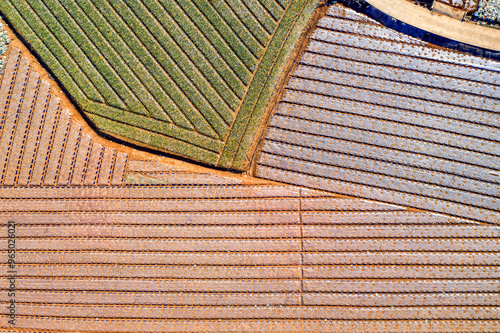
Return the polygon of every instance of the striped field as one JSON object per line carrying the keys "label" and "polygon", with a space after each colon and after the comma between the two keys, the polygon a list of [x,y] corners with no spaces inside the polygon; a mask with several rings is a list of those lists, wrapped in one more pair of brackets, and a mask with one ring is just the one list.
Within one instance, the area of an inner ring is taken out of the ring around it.
{"label": "striped field", "polygon": [[[1,293],[0,332],[18,333],[87,332],[143,333],[148,332],[282,332],[499,332],[500,328],[500,229],[496,226],[399,206],[274,183],[201,168],[196,171],[178,166],[145,152],[139,160],[132,150],[101,139],[87,127],[80,126],[78,116],[63,108],[64,102],[54,95],[55,88],[43,80],[30,61],[11,47],[0,87],[0,219]],[[15,279],[10,281],[9,257],[12,234],[15,238]],[[15,299],[15,326],[11,325],[6,303]],[[14,287],[15,297],[9,296],[9,290]],[[14,222],[15,234],[8,231]]]}
{"label": "striped field", "polygon": [[271,95],[291,52],[320,0],[234,0],[216,1],[194,0],[95,0],[91,1],[83,0],[9,0],[0,2],[0,11],[46,64],[94,125],[102,131],[122,139],[210,164],[235,169],[243,169],[247,153]]}
{"label": "striped field", "polygon": [[368,18],[340,5],[329,8],[328,14],[319,21],[308,46],[290,79],[276,112],[271,121],[255,173],[259,177],[370,199],[408,206],[496,224],[500,224],[500,62],[440,48],[391,30]]}

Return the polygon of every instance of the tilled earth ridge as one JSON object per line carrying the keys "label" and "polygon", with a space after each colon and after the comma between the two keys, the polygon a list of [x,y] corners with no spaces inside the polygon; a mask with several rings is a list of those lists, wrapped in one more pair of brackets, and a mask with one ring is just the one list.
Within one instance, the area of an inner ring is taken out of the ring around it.
{"label": "tilled earth ridge", "polygon": [[257,161],[255,176],[368,199],[373,199],[495,224],[500,223],[500,131],[500,62],[436,47],[391,30],[372,20],[340,5],[333,5],[326,16],[319,21],[308,46],[288,82],[282,98],[272,118]]}
{"label": "tilled earth ridge", "polygon": [[[219,173],[187,171],[155,160],[155,156],[141,161],[114,146],[115,153],[128,154],[125,163],[92,159],[92,147],[99,139],[83,125],[78,137],[89,135],[88,153],[81,155],[80,145],[71,139],[57,143],[58,132],[70,132],[76,118],[68,113],[69,121],[51,128],[52,143],[45,146],[31,136],[45,137],[45,127],[37,127],[36,116],[48,120],[57,115],[61,120],[64,110],[53,108],[42,111],[39,102],[56,100],[25,59],[13,49],[0,87],[1,97],[2,182],[0,186],[0,226],[7,231],[9,222],[15,224],[15,267],[2,260],[0,285],[2,303],[15,299],[15,322],[11,326],[6,306],[0,313],[0,332],[329,332],[496,332],[500,330],[499,285],[499,229],[495,226],[401,207],[280,184],[251,185],[237,177],[226,177]],[[26,171],[25,156],[35,156],[35,167],[40,156],[52,156],[53,151],[59,152],[62,162],[45,162],[62,167],[21,177]],[[7,296],[12,282],[7,279],[9,269],[15,269],[15,297]],[[5,231],[0,239],[0,251],[6,260],[8,241]],[[67,157],[73,158],[68,169],[62,168]],[[99,141],[104,151],[111,148],[103,141]]]}
{"label": "tilled earth ridge", "polygon": [[39,74],[31,69],[29,61],[20,55],[20,50],[11,49],[0,88],[0,104],[3,111],[0,121],[2,132],[0,140],[0,184],[5,185],[97,185],[121,184],[128,154],[105,147],[98,142],[93,142],[91,135],[82,130],[82,126],[72,119],[72,115],[67,110],[61,109],[59,99],[51,94],[50,85],[40,78]]}

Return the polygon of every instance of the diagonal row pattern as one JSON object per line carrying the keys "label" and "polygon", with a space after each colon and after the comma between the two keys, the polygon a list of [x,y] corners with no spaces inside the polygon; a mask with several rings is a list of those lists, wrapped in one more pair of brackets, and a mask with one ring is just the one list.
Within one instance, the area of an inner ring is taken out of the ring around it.
{"label": "diagonal row pattern", "polygon": [[1,112],[0,125],[0,185],[67,185],[122,184],[128,154],[103,146],[99,142],[95,142],[89,134],[82,130],[82,126],[74,120],[68,111],[61,109],[59,99],[51,93],[49,84],[40,78],[39,74],[31,70],[28,60],[20,55],[20,50],[11,49],[0,88],[0,108]]}
{"label": "diagonal row pattern", "polygon": [[[223,166],[231,167],[242,136],[253,136],[267,105],[262,103],[256,108],[255,104],[261,97],[263,87],[267,87],[262,98],[269,97],[287,60],[281,52],[289,55],[319,0],[225,0],[212,2],[183,0],[144,1],[140,0],[73,1],[67,0],[21,0],[0,2],[0,10],[43,60],[89,118],[100,130],[133,142],[184,156],[214,165],[224,156]],[[245,156],[251,142],[244,144],[240,155]],[[235,124],[238,128],[233,134],[229,135]]]}
{"label": "diagonal row pattern", "polygon": [[[267,332],[401,332],[498,332],[500,320],[499,227],[397,206],[278,184],[250,184],[249,179],[228,177],[214,171],[202,173],[185,170],[163,162],[155,156],[139,160],[130,152],[126,160],[103,155],[102,161],[81,157],[80,146],[89,151],[112,149],[116,155],[125,154],[96,137],[87,127],[78,127],[75,118],[58,106],[40,112],[39,96],[45,96],[47,105],[57,100],[25,59],[13,49],[0,90],[2,117],[0,128],[2,144],[0,158],[8,167],[3,169],[4,179],[16,179],[16,165],[20,165],[21,174],[30,167],[31,154],[19,153],[34,143],[34,166],[39,165],[38,156],[70,156],[74,166],[52,170],[52,165],[63,164],[49,158],[41,182],[25,181],[0,184],[0,250],[0,257],[8,258],[8,231],[15,224],[15,264],[11,268],[5,259],[0,264],[0,298],[2,303],[15,299],[15,326],[10,324],[9,308],[0,310],[0,332]],[[105,183],[89,181],[103,170],[115,170]],[[48,119],[62,119],[64,113],[67,119],[43,132]],[[6,292],[15,288],[14,299]],[[68,139],[57,139],[60,131]],[[50,134],[42,149],[45,133]]]}
{"label": "diagonal row pattern", "polygon": [[336,5],[321,19],[311,37],[311,41],[288,83],[281,102],[271,122],[258,163],[256,176],[367,198],[496,223],[500,222],[500,135],[500,66],[498,62],[438,48],[395,32],[349,9]]}

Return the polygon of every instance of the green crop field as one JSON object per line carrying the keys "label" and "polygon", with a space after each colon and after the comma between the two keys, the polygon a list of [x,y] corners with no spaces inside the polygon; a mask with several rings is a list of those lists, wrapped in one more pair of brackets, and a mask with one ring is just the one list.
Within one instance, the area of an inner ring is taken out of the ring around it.
{"label": "green crop field", "polygon": [[1,0],[0,12],[50,69],[88,118],[101,131],[132,142],[213,165],[240,170],[244,167],[249,150],[272,93],[303,30],[320,0],[59,0]]}
{"label": "green crop field", "polygon": [[3,30],[3,25],[4,24],[0,23],[0,74],[2,73],[4,65],[5,57],[5,53],[7,49],[7,45],[8,45],[10,41],[6,31]]}

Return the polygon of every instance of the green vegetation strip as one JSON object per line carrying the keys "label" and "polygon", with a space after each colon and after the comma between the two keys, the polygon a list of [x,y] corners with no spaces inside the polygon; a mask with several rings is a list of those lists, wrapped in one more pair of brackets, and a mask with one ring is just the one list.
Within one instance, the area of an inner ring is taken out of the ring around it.
{"label": "green vegetation strip", "polygon": [[[88,38],[90,41],[100,53],[99,57],[93,61],[94,66],[99,66],[99,62],[102,62],[100,70],[102,74],[102,66],[109,66],[109,71],[115,74],[108,79],[110,83],[127,106],[127,109],[133,112],[146,115],[148,113],[144,106],[139,100],[132,90],[130,86],[133,82],[133,74],[128,70],[117,52],[114,50],[95,25],[81,8],[72,0],[58,0],[64,6],[74,20],[75,20],[74,29],[83,29],[83,37],[76,37],[77,41]],[[82,101],[77,102],[82,103]]]}
{"label": "green vegetation strip", "polygon": [[47,46],[39,39],[37,34],[30,27],[19,13],[9,2],[4,1],[0,3],[3,14],[9,18],[9,20],[17,22],[16,28],[18,32],[22,34],[25,38],[30,40],[31,46],[37,50],[38,55],[42,57],[47,65],[56,73],[60,74],[60,80],[67,89],[71,89],[73,97],[79,100],[85,100],[86,97],[71,76]]}
{"label": "green vegetation strip", "polygon": [[273,92],[290,57],[303,31],[317,7],[319,0],[302,1],[298,0],[293,0],[272,39],[266,53],[263,58],[238,115],[217,166],[241,170],[245,166],[245,162],[256,133]]}
{"label": "green vegetation strip", "polygon": [[[149,2],[141,6],[131,6],[136,13],[162,46],[190,78],[195,81],[198,76],[203,76],[209,83],[234,111],[240,103],[240,99],[231,88],[224,76],[220,74],[217,70],[196,46],[184,32],[181,28],[170,16],[159,3],[153,2]],[[136,0],[126,0],[128,3]],[[202,74],[197,74],[198,70]],[[192,61],[192,65],[188,64]]]}
{"label": "green vegetation strip", "polygon": [[[212,125],[218,134],[224,136],[228,131],[227,125],[224,121],[217,113],[214,108],[203,96],[213,100],[212,96],[217,96],[213,91],[205,92],[205,95],[199,92],[189,80],[185,76],[174,61],[160,48],[158,42],[153,39],[148,31],[138,19],[132,14],[128,8],[122,1],[112,0],[110,2],[113,7],[99,5],[102,12],[117,10],[118,15],[109,15],[109,20],[113,21],[116,29],[120,31],[120,36],[124,36],[124,39],[131,49],[142,62],[147,72],[152,76],[150,80],[160,83],[162,87],[156,86],[153,88],[159,90],[153,94],[156,96],[168,96],[167,92],[173,94],[177,93],[175,100],[185,100],[195,110],[190,110],[188,114],[197,118],[191,120],[195,123],[204,122]],[[216,99],[215,104],[223,110],[228,107],[222,102]],[[213,132],[210,128],[206,133],[204,128],[200,128],[199,131],[207,135],[213,136]],[[163,105],[163,110],[169,110],[177,106],[167,105]],[[173,79],[176,85],[167,85]],[[203,115],[193,111],[198,109]],[[164,68],[171,73],[169,77]],[[139,5],[136,2],[134,7]],[[123,22],[121,17],[124,17]],[[141,40],[137,37],[140,36]]]}
{"label": "green vegetation strip", "polygon": [[[125,0],[129,7],[125,6],[122,1],[112,1],[113,6],[124,13],[125,19],[145,48],[151,53],[158,62],[161,67],[158,72],[166,70],[172,77],[181,90],[185,91],[186,95],[194,105],[202,109],[209,108],[206,116],[209,121],[220,122],[219,115],[224,118],[224,123],[219,125],[227,129],[227,123],[231,122],[233,117],[233,112],[224,100],[196,68],[195,66],[176,44],[174,40],[167,34],[163,31],[158,31],[158,26],[153,16],[149,15],[144,7],[140,2],[132,0]],[[159,82],[167,92],[170,88],[166,83],[167,79],[163,78]],[[138,16],[128,14],[126,8],[130,8]],[[155,37],[149,31],[156,31]],[[210,105],[197,105],[197,103],[208,104]],[[164,49],[161,48],[163,42]]]}
{"label": "green vegetation strip", "polygon": [[222,142],[202,135],[198,133],[180,128],[168,123],[163,122],[140,115],[134,113],[124,112],[106,105],[88,101],[83,107],[84,110],[92,110],[92,114],[94,114],[126,124],[130,125],[150,131],[154,134],[171,133],[173,137],[190,144],[199,146],[215,152],[219,152],[223,146]]}
{"label": "green vegetation strip", "polygon": [[240,39],[249,49],[256,58],[260,58],[263,51],[263,47],[257,39],[251,32],[249,29],[238,17],[227,4],[226,2],[222,1],[218,1],[211,3],[205,3],[212,5],[217,12],[237,35]]}
{"label": "green vegetation strip", "polygon": [[234,12],[245,25],[249,28],[252,33],[259,41],[262,45],[266,45],[270,37],[269,33],[261,26],[255,17],[240,0],[224,0]]}
{"label": "green vegetation strip", "polygon": [[126,124],[120,123],[110,119],[101,117],[93,114],[89,114],[90,120],[97,125],[103,132],[120,137],[137,144],[140,145],[152,146],[162,151],[189,157],[196,160],[204,161],[209,164],[215,164],[218,157],[218,155],[214,153],[190,144],[168,137],[150,132],[150,131],[135,127]]}
{"label": "green vegetation strip", "polygon": [[[48,28],[44,21],[33,11],[26,1],[20,0],[14,2],[16,7],[11,9],[25,19],[28,24],[38,36],[43,36],[44,45],[55,57],[68,72],[80,89],[85,95],[85,97],[93,100],[102,101],[101,96],[73,58],[66,56],[68,51],[61,44],[61,43]],[[54,30],[58,27],[52,27]]]}
{"label": "green vegetation strip", "polygon": [[257,64],[257,60],[250,51],[244,44],[236,35],[223,19],[219,15],[208,1],[200,0],[202,1],[196,1],[197,8],[202,11],[205,16],[217,30],[231,48],[239,57],[251,73],[254,71]]}

